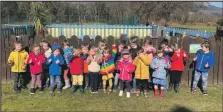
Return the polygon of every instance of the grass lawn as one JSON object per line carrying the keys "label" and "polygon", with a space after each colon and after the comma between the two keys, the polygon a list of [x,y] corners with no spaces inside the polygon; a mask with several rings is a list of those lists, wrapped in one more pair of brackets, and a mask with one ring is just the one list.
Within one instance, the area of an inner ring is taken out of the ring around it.
{"label": "grass lawn", "polygon": [[216,32],[216,26],[206,26],[206,24],[198,24],[194,25],[190,24],[183,25],[179,24],[173,24],[169,26],[172,27],[179,27],[184,28],[197,29],[201,31],[205,31],[206,30],[208,32]]}
{"label": "grass lawn", "polygon": [[149,91],[149,97],[145,98],[142,96],[138,98],[133,94],[131,94],[131,98],[127,99],[125,95],[123,97],[119,97],[117,92],[109,94],[100,93],[94,94],[90,94],[88,91],[84,94],[80,94],[79,91],[75,94],[72,94],[70,89],[63,91],[61,95],[55,94],[55,96],[50,96],[48,88],[44,93],[38,93],[38,92],[34,95],[30,95],[28,90],[24,90],[20,93],[15,93],[12,89],[12,85],[8,84],[4,84],[2,87],[2,110],[5,111],[174,111],[178,109],[182,112],[187,110],[190,111],[222,111],[222,89],[219,87],[209,87],[209,96],[203,96],[199,90],[196,95],[191,95],[188,88],[182,88],[179,94],[172,92],[167,92],[165,98],[159,98],[155,99],[153,96],[153,92]]}

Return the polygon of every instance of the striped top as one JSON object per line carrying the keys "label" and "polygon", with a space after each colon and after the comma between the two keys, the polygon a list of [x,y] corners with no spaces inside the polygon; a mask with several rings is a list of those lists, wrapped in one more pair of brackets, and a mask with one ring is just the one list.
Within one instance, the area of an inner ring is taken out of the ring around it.
{"label": "striped top", "polygon": [[102,57],[101,59],[102,63],[101,70],[100,69],[100,74],[104,75],[112,72],[116,69],[115,66],[114,61],[117,51],[117,49],[115,45],[113,45],[112,48],[112,53],[107,57],[106,58],[106,59]]}

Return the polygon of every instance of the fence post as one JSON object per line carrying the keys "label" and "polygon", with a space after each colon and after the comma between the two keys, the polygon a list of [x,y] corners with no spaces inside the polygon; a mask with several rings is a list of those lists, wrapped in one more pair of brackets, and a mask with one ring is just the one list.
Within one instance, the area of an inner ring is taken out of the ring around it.
{"label": "fence post", "polygon": [[175,28],[173,28],[173,32],[172,36],[175,36]]}

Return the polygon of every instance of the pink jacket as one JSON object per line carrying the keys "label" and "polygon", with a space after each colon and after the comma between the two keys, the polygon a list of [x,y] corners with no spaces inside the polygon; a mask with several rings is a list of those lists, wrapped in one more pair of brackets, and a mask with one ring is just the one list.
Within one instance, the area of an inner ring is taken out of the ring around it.
{"label": "pink jacket", "polygon": [[32,52],[29,54],[29,58],[28,58],[26,63],[29,64],[30,60],[32,60],[32,63],[30,65],[30,72],[33,74],[37,74],[42,73],[43,69],[42,68],[43,63],[45,63],[45,59],[44,54],[40,54],[36,55]]}
{"label": "pink jacket", "polygon": [[135,65],[132,63],[128,61],[122,60],[121,60],[116,67],[117,70],[121,70],[120,71],[119,79],[121,80],[128,81],[132,81],[132,74],[135,70]]}

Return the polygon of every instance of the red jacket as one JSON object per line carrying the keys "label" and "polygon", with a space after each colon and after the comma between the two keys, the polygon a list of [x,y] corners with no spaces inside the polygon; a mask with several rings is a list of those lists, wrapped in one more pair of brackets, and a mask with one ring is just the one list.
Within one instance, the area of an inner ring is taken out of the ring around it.
{"label": "red jacket", "polygon": [[135,70],[135,66],[132,62],[128,62],[128,61],[123,60],[119,62],[116,68],[118,69],[116,70],[120,70],[120,72],[119,79],[125,81],[132,81],[132,74]]}
{"label": "red jacket", "polygon": [[29,55],[29,57],[26,62],[28,65],[31,59],[32,61],[32,63],[30,65],[30,72],[33,74],[38,74],[43,72],[42,66],[44,62],[45,64],[46,59],[45,61],[45,56],[42,54],[35,55],[32,51]]}
{"label": "red jacket", "polygon": [[71,59],[69,65],[70,63],[70,74],[73,75],[78,75],[83,74],[84,65],[83,67],[84,62],[81,56],[77,57],[74,57]]}
{"label": "red jacket", "polygon": [[[181,55],[179,56],[176,55],[179,53],[175,52],[174,51],[174,55],[171,57],[170,61],[171,59],[171,71],[175,70],[178,71],[183,71],[184,69],[184,61],[187,61],[189,58],[186,52],[182,50],[181,49],[179,54]],[[184,57],[184,52],[186,55],[186,57]]]}

